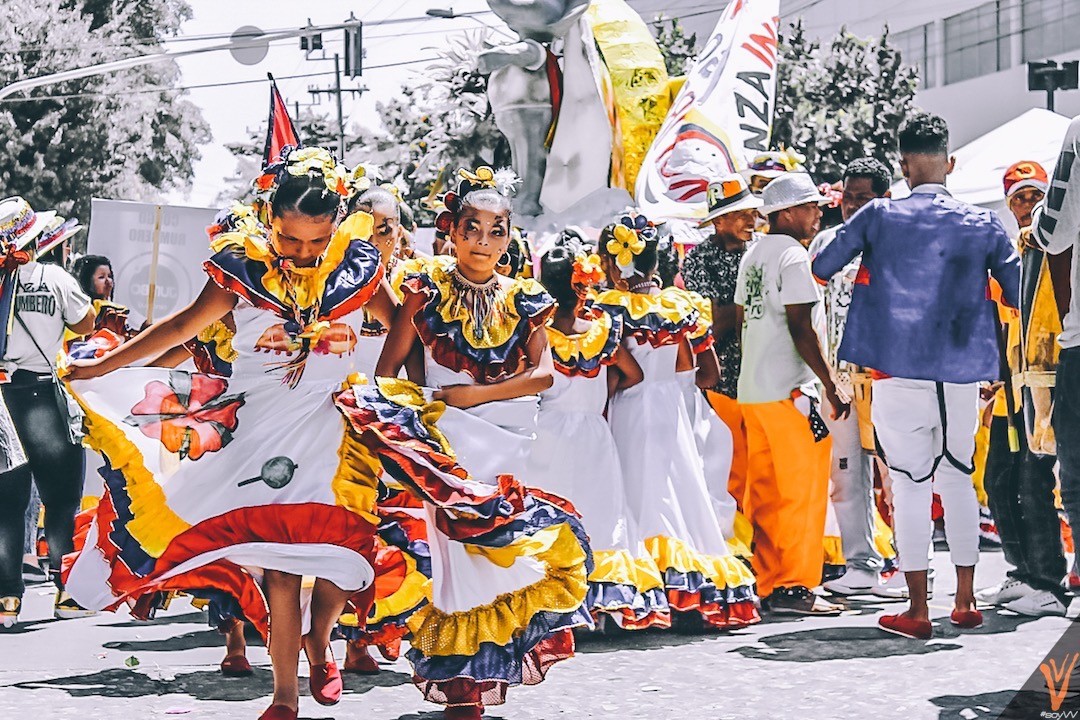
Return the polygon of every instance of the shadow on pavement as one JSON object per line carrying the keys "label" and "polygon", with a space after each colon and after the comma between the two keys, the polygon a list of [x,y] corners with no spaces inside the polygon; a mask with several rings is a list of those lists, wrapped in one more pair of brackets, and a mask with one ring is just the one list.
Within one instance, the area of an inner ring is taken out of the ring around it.
{"label": "shadow on pavement", "polygon": [[224,648],[225,644],[223,636],[213,630],[203,630],[167,638],[148,640],[118,641],[104,643],[103,647],[110,650],[154,652],[180,651],[201,648]]}
{"label": "shadow on pavement", "polygon": [[[227,678],[216,670],[212,670],[181,674],[172,679],[158,679],[144,673],[120,668],[108,669],[91,674],[17,683],[12,686],[25,690],[53,689],[66,691],[71,697],[93,697],[130,698],[182,693],[197,700],[214,701],[247,701],[271,697],[273,689],[272,673],[268,668],[256,667],[253,676],[246,678]],[[412,681],[408,674],[383,670],[379,675],[368,677],[344,676],[345,694],[363,694],[377,687],[391,687],[408,684]],[[301,681],[301,695],[307,695],[307,682]]]}
{"label": "shadow on pavement", "polygon": [[661,648],[680,647],[718,637],[740,637],[747,633],[741,629],[734,631],[706,630],[695,633],[686,631],[658,630],[629,631],[603,635],[592,633],[575,633],[576,652],[585,654],[640,650],[644,651]]}
{"label": "shadow on pavement", "polygon": [[44,627],[61,621],[55,618],[50,618],[41,620],[24,622],[20,622],[12,628],[4,628],[0,627],[0,636],[24,634],[36,631]]}
{"label": "shadow on pavement", "polygon": [[[1046,694],[1030,693],[1007,690],[970,696],[948,695],[931,698],[930,702],[941,708],[938,716],[939,720],[994,720],[1008,717],[1021,718],[1038,718],[1041,711],[1046,710]],[[1030,695],[1031,706],[1019,708],[1026,714],[1019,715],[1011,714],[1007,716],[1002,714],[1010,703],[1015,698],[1022,703],[1027,700]]]}
{"label": "shadow on pavement", "polygon": [[[396,720],[443,720],[443,714],[441,710],[433,712],[411,713],[399,716]],[[483,716],[485,720],[506,720],[502,716],[492,715],[485,711]]]}
{"label": "shadow on pavement", "polygon": [[935,630],[935,637],[956,638],[965,635],[993,635],[1014,632],[1020,627],[1026,624],[1040,619],[1040,618],[1017,615],[1008,613],[1002,614],[995,609],[982,609],[984,622],[981,628],[973,630],[961,630],[950,623],[947,617],[939,618],[940,625]]}
{"label": "shadow on pavement", "polygon": [[207,622],[207,615],[202,612],[192,612],[178,615],[165,615],[148,620],[137,620],[133,619],[117,623],[105,624],[106,627],[121,628],[137,628],[156,625],[187,624],[195,623],[205,625]]}
{"label": "shadow on pavement", "polygon": [[875,627],[839,628],[823,628],[764,636],[758,642],[766,648],[744,646],[730,651],[751,659],[771,660],[790,662],[813,662],[827,660],[838,660],[891,657],[928,654],[937,652],[961,649],[961,645],[950,643],[931,643],[888,635]]}

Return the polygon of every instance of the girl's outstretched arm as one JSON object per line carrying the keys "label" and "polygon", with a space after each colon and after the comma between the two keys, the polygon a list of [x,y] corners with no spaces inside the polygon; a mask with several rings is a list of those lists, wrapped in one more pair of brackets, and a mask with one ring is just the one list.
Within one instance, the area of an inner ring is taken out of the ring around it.
{"label": "girl's outstretched arm", "polygon": [[220,319],[234,308],[237,297],[209,280],[199,295],[191,304],[148,328],[131,340],[106,354],[100,358],[74,361],[67,379],[80,380],[98,377],[148,357],[156,357],[168,350],[189,340],[205,327]]}

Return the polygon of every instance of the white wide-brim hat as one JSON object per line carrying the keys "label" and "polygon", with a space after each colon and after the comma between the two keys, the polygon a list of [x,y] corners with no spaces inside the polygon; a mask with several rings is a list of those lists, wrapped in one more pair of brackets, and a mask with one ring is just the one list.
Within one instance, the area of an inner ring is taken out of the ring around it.
{"label": "white wide-brim hat", "polygon": [[763,190],[760,196],[763,204],[759,212],[766,216],[782,210],[810,203],[824,204],[829,202],[829,198],[821,194],[808,173],[804,172],[788,172],[771,181]]}
{"label": "white wide-brim hat", "polygon": [[698,224],[699,229],[709,225],[714,219],[723,215],[741,210],[754,209],[760,208],[763,204],[760,198],[751,193],[744,178],[737,173],[720,179],[709,184],[707,193],[708,203],[708,213]]}
{"label": "white wide-brim hat", "polygon": [[56,213],[52,211],[35,212],[28,202],[20,196],[13,196],[0,200],[0,244],[13,244],[16,250],[23,250],[42,234],[55,219]]}

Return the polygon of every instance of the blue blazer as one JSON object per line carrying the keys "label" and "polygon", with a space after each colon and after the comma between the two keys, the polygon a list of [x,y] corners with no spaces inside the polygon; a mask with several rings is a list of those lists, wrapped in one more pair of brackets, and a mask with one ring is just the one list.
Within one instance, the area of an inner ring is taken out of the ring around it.
{"label": "blue blazer", "polygon": [[969,383],[999,379],[1000,363],[994,324],[999,321],[994,302],[989,297],[988,273],[1002,286],[1004,301],[1012,307],[1019,307],[1020,263],[1016,250],[995,212],[955,200],[942,185],[921,185],[905,199],[877,199],[860,209],[838,232],[836,238],[813,261],[813,273],[825,281],[861,254],[862,261],[845,330],[838,358],[897,377],[954,383]]}

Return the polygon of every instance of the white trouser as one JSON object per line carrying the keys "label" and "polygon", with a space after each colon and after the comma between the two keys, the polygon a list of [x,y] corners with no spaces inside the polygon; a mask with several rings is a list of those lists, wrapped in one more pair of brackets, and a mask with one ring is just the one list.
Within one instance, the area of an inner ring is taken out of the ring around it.
{"label": "white trouser", "polygon": [[975,566],[979,553],[979,508],[970,473],[979,418],[978,407],[979,389],[977,384],[943,384],[945,410],[943,423],[936,384],[931,381],[891,378],[874,381],[873,388],[872,421],[892,479],[894,530],[901,571],[909,572],[928,570],[927,558],[932,536],[931,509],[933,491],[938,492],[944,509],[945,527],[952,563],[957,566]]}
{"label": "white trouser", "polygon": [[832,406],[825,400],[822,415],[832,438],[831,492],[830,497],[840,534],[846,568],[875,573],[882,571],[884,561],[874,543],[874,506],[872,456],[863,450],[858,418],[853,406],[847,418],[832,419]]}

